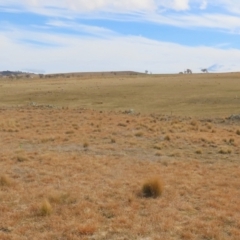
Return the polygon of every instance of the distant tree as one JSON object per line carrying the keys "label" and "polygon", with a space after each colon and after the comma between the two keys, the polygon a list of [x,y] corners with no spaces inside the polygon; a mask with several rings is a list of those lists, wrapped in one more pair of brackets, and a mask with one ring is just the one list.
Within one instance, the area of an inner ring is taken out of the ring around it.
{"label": "distant tree", "polygon": [[208,70],[206,69],[202,69],[200,70],[204,73],[208,73]]}
{"label": "distant tree", "polygon": [[148,74],[148,70],[145,70],[145,74]]}
{"label": "distant tree", "polygon": [[187,69],[183,72],[186,74],[192,74],[192,70],[188,69]]}

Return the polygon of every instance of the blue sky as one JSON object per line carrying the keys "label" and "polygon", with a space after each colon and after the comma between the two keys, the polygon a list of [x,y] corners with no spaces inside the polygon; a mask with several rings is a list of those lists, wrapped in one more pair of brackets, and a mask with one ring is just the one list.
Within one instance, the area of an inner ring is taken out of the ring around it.
{"label": "blue sky", "polygon": [[177,73],[189,68],[196,72],[201,72],[201,68],[207,68],[212,72],[223,72],[240,71],[240,0],[91,0],[0,0],[0,70],[16,70],[40,73],[75,72],[100,71],[116,71],[129,70],[143,72],[147,70],[154,73]]}

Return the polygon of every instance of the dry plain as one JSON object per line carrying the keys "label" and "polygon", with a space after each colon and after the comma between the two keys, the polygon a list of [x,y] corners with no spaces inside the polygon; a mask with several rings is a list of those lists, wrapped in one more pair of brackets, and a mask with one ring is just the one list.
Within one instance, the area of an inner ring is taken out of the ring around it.
{"label": "dry plain", "polygon": [[[143,240],[178,239],[221,239],[240,239],[240,164],[239,159],[240,147],[240,120],[227,118],[233,114],[240,114],[240,73],[223,74],[163,75],[93,75],[52,77],[47,79],[0,79],[0,145],[0,239],[70,239],[139,239]],[[157,198],[145,198],[140,194],[143,182],[154,177],[159,178],[163,185],[162,195]],[[125,113],[129,109],[134,109],[133,113]]]}

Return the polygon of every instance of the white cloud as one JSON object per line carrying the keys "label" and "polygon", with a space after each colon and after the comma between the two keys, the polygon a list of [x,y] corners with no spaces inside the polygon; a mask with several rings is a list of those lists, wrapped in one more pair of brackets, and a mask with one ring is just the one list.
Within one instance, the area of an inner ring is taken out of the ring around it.
{"label": "white cloud", "polygon": [[[133,36],[123,37],[125,36],[110,36],[104,39],[94,38],[84,38],[64,35],[62,34],[56,35],[24,31],[16,29],[13,33],[0,33],[0,53],[1,51],[0,60],[2,70],[8,69],[10,70],[41,69],[49,73],[56,72],[97,71],[130,70],[139,71],[143,72],[147,69],[154,73],[176,73],[190,67],[194,72],[200,72],[200,68],[206,68],[210,66],[222,66],[218,70],[219,72],[230,71],[239,71],[239,67],[235,63],[240,62],[240,50],[234,49],[221,49],[201,46],[197,47],[189,47],[171,43],[155,41],[146,38]],[[55,45],[55,47],[48,47],[31,44],[23,44],[18,41],[14,41],[11,39],[22,39],[37,40],[45,43],[47,42]]]}
{"label": "white cloud", "polygon": [[71,10],[79,12],[100,11],[114,11],[112,12],[118,11],[122,12],[123,11],[147,11],[155,9],[157,6],[156,1],[152,0],[140,0],[142,1],[136,0],[91,0],[93,1],[85,0],[22,0],[20,4],[18,0],[12,0],[7,2],[4,0],[0,0],[0,5],[5,6],[19,5],[23,7],[34,8],[40,8],[49,7],[62,8]]}
{"label": "white cloud", "polygon": [[172,4],[172,8],[176,10],[188,10],[189,8],[189,0],[174,0]]}
{"label": "white cloud", "polygon": [[191,6],[197,3],[202,9],[205,9],[207,5],[211,5],[220,7],[223,6],[231,11],[235,11],[236,9],[240,9],[240,4],[239,0],[176,0],[90,0],[28,0],[7,0],[0,0],[0,6],[19,6],[27,8],[41,8],[52,7],[61,9],[66,9],[78,12],[100,11],[113,12],[139,12],[137,11],[146,12],[151,11],[159,9],[171,9],[179,11],[182,10],[190,10]]}
{"label": "white cloud", "polygon": [[[229,31],[233,33],[239,33],[240,27],[240,16],[225,11],[220,12],[207,11],[208,6],[228,9],[229,11],[234,12],[240,11],[240,0],[157,0],[91,0],[22,0],[19,4],[19,0],[0,0],[0,6],[5,6],[5,11],[13,11],[15,5],[15,11],[28,11],[49,16],[57,16],[61,18],[72,19],[104,19],[122,21],[145,21],[182,27],[202,27],[220,29]],[[190,10],[197,7],[203,10],[197,13]],[[175,10],[175,12],[167,10]]]}
{"label": "white cloud", "polygon": [[209,28],[220,31],[219,30],[236,34],[240,34],[240,17],[236,16],[232,16],[224,14],[219,14],[201,13],[197,15],[193,14],[186,14],[184,15],[171,13],[173,14],[166,15],[150,14],[145,16],[145,20],[149,22],[160,24],[170,25],[179,27],[184,28]]}
{"label": "white cloud", "polygon": [[115,32],[103,27],[92,26],[83,24],[79,24],[71,21],[69,21],[51,20],[46,23],[47,27],[48,26],[60,28],[64,28],[71,29],[77,32],[80,32],[103,37],[107,37],[110,35],[118,35]]}
{"label": "white cloud", "polygon": [[200,9],[204,10],[205,9],[207,8],[208,2],[207,0],[203,0],[201,4],[200,5]]}

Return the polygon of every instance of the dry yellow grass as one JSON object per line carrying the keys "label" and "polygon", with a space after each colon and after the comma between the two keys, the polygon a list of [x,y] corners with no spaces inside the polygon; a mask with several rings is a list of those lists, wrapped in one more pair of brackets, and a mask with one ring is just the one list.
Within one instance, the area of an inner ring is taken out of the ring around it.
{"label": "dry yellow grass", "polygon": [[[1,98],[0,106],[25,106],[31,104],[56,106],[65,108],[70,107],[81,107],[102,110],[112,110],[116,111],[133,109],[137,112],[146,113],[155,113],[171,115],[192,116],[202,116],[206,117],[217,116],[227,116],[231,114],[238,113],[239,109],[240,89],[240,73],[228,73],[224,74],[204,74],[182,75],[178,74],[172,75],[139,75],[133,76],[129,75],[109,75],[97,76],[88,74],[79,76],[75,75],[70,78],[64,77],[58,77],[45,79],[33,78],[35,79],[7,80],[1,80],[0,94]],[[16,130],[12,126],[11,130]]]}
{"label": "dry yellow grass", "polygon": [[47,216],[51,214],[52,212],[52,207],[48,200],[45,199],[42,203],[40,207],[40,215],[45,216]]}
{"label": "dry yellow grass", "polygon": [[[52,108],[40,106],[8,107],[4,106],[0,110],[0,142],[1,146],[0,157],[0,239],[20,240],[25,239],[94,239],[98,240],[111,239],[145,239],[154,240],[167,239],[171,240],[184,239],[198,240],[213,239],[240,240],[240,174],[239,151],[240,139],[238,134],[239,122],[217,117],[207,118],[178,116],[153,113],[149,114],[127,114],[116,111],[95,110],[79,108]],[[164,183],[164,191],[160,198],[140,198],[139,193],[144,179],[150,179],[154,176],[161,176]],[[53,84],[55,80],[48,82],[43,80],[42,84],[36,81],[36,89],[39,85],[42,94],[44,84]],[[26,83],[20,81],[18,86],[32,89]],[[73,84],[60,79],[60,84]],[[11,92],[16,87],[12,85],[13,89],[7,89]],[[164,139],[169,135],[169,140]]]}
{"label": "dry yellow grass", "polygon": [[0,178],[0,187],[7,187],[11,186],[12,182],[10,178],[9,177],[5,175],[1,175]]}

